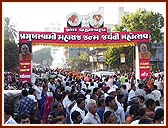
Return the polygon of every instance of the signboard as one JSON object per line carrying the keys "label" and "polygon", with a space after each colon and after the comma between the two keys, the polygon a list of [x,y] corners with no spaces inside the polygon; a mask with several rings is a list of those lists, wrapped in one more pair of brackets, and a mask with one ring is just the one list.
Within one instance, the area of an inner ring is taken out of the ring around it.
{"label": "signboard", "polygon": [[97,56],[97,61],[100,62],[105,62],[104,56],[100,55],[101,56]]}
{"label": "signboard", "polygon": [[139,43],[139,60],[140,74],[140,79],[149,78],[150,76],[150,52],[149,52],[147,43]]}
{"label": "signboard", "polygon": [[120,57],[121,63],[125,63],[125,54],[120,54]]}
{"label": "signboard", "polygon": [[32,44],[35,45],[48,45],[52,46],[53,45],[58,46],[73,47],[83,47],[100,46],[119,45],[125,45],[123,44],[133,45],[133,41],[134,43],[139,42],[149,42],[150,33],[148,32],[107,32],[107,28],[64,28],[64,32],[27,32],[23,31],[19,32],[19,41],[22,42],[32,41]]}
{"label": "signboard", "polygon": [[[150,42],[150,33],[148,32],[141,32],[143,31],[137,32],[107,32],[107,28],[103,27],[95,28],[87,28],[73,27],[71,28],[64,28],[64,32],[34,32],[20,31],[19,34],[19,40],[20,52],[19,56],[20,66],[20,81],[30,82],[31,80],[31,68],[32,52],[31,47],[32,49],[32,45],[43,45],[54,46],[75,47],[99,47],[120,46],[127,46],[131,45],[131,47],[135,43],[143,42],[147,44],[146,42]],[[150,63],[150,57],[149,52],[144,50],[145,46],[146,45],[141,45],[140,48],[139,57],[140,55],[140,64],[145,60]],[[144,68],[144,66],[149,66],[147,65],[141,65],[140,68],[141,78],[147,78],[150,70],[150,68]],[[80,23],[78,24],[77,22],[76,26],[80,25]],[[70,21],[68,22],[73,26]],[[93,62],[95,61],[93,57]],[[146,53],[144,55],[143,52],[144,52]]]}
{"label": "signboard", "polygon": [[19,76],[20,82],[26,82],[30,83],[31,81],[31,74],[32,58],[32,46],[31,42],[23,43],[20,42],[19,45],[19,68],[20,66],[19,72]]}
{"label": "signboard", "polygon": [[149,78],[150,76],[150,60],[149,59],[145,60],[142,60],[141,58],[140,63],[140,79]]}

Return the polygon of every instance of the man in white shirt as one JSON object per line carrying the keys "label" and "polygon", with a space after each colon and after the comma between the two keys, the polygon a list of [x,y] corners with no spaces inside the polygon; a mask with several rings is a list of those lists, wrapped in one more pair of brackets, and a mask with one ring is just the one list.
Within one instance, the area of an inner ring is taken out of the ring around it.
{"label": "man in white shirt", "polygon": [[[115,116],[115,121],[114,121],[114,124],[117,124],[120,123],[118,116],[116,115],[116,113],[115,112],[117,111],[117,115],[119,113],[120,109],[118,110],[118,107],[116,103],[115,97],[109,96],[106,97],[106,99],[105,99],[105,104],[107,105],[105,106],[104,114],[105,114],[105,112],[110,111],[115,113],[114,117]],[[118,110],[118,111],[117,111]]]}
{"label": "man in white shirt", "polygon": [[28,97],[32,99],[35,103],[37,103],[36,94],[35,93],[35,89],[31,88],[29,88],[29,92],[28,90],[29,94]]}
{"label": "man in white shirt", "polygon": [[88,113],[87,114],[84,118],[83,123],[86,124],[101,124],[101,120],[97,113],[97,109],[98,109],[96,101],[92,99],[90,99],[90,100],[87,104]]}
{"label": "man in white shirt", "polygon": [[89,91],[90,89],[92,94],[93,92],[93,90],[95,87],[93,82],[90,82],[90,85],[88,87]]}
{"label": "man in white shirt", "polygon": [[131,86],[131,90],[128,95],[128,103],[129,105],[131,101],[131,97],[132,98],[136,96],[135,94],[136,88],[135,84],[132,84]]}
{"label": "man in white shirt", "polygon": [[54,93],[56,89],[56,84],[55,86],[54,79],[53,78],[49,78],[48,89],[49,87],[50,91]]}
{"label": "man in white shirt", "polygon": [[[77,105],[75,105],[72,109],[70,113],[71,116],[72,112],[76,110],[76,111],[80,112],[80,114],[83,122],[83,120],[86,114],[86,111],[84,110],[85,108],[85,99],[81,98],[77,99],[76,103],[77,101]],[[72,120],[71,118],[71,123],[73,123]]]}
{"label": "man in white shirt", "polygon": [[155,97],[155,100],[160,102],[161,96],[161,92],[158,90],[156,85],[153,85],[154,90],[150,93]]}
{"label": "man in white shirt", "polygon": [[36,79],[39,77],[38,75],[34,73],[34,69],[33,72],[31,75],[31,83],[34,84],[35,84]]}
{"label": "man in white shirt", "polygon": [[111,88],[111,87],[113,84],[114,79],[113,76],[110,76],[107,82],[107,86]]}
{"label": "man in white shirt", "polygon": [[70,114],[71,110],[74,106],[76,103],[74,99],[74,94],[69,94],[69,95],[65,97],[63,101],[63,105],[66,111],[67,116],[66,114],[67,117],[67,121],[66,121],[69,125],[70,121]]}
{"label": "man in white shirt", "polygon": [[155,80],[154,85],[156,85],[158,90],[162,93],[160,94],[163,94],[163,90],[164,88],[163,83],[160,77],[159,76],[157,80]]}
{"label": "man in white shirt", "polygon": [[8,124],[17,124],[17,122],[12,118],[11,113],[11,106],[9,104],[5,104],[4,107],[4,120],[5,122],[3,123]]}
{"label": "man in white shirt", "polygon": [[146,96],[146,92],[143,90],[143,86],[145,86],[141,83],[138,84],[138,89],[136,89],[135,94],[137,96],[141,96],[145,97]]}
{"label": "man in white shirt", "polygon": [[41,107],[40,100],[41,102],[42,96],[43,87],[42,83],[42,79],[39,79],[35,82],[37,82],[36,85],[33,85],[32,88],[35,89],[35,92],[38,104],[38,108],[40,109]]}
{"label": "man in white shirt", "polygon": [[124,94],[118,94],[116,99],[116,103],[118,107],[118,108],[115,113],[116,113],[117,117],[119,118],[120,124],[124,124],[125,122],[125,118],[124,107],[123,102],[124,104],[125,100]]}
{"label": "man in white shirt", "polygon": [[125,83],[124,83],[126,86],[126,90],[128,93],[131,88],[131,85],[128,81],[128,79],[125,79]]}

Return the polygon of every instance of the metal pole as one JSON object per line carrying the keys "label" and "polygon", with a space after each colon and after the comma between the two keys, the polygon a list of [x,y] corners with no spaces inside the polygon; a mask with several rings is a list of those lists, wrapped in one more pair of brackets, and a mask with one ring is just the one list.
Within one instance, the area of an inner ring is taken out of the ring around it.
{"label": "metal pole", "polygon": [[136,43],[135,50],[136,58],[135,63],[136,73],[135,71],[136,75],[136,83],[138,78],[139,80],[140,78],[140,74],[139,61],[139,56],[138,43]]}
{"label": "metal pole", "polygon": [[134,55],[134,51],[135,47],[133,46],[132,45],[133,49],[133,62],[132,60],[133,64],[132,67],[133,65],[132,70],[132,72],[136,71],[134,69],[134,64],[135,66],[134,62],[135,64]]}

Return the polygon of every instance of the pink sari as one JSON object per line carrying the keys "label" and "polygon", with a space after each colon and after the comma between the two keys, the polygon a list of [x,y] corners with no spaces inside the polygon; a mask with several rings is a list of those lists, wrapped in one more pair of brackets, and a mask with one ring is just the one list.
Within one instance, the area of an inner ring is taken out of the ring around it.
{"label": "pink sari", "polygon": [[54,97],[50,96],[48,98],[47,96],[46,102],[44,108],[43,119],[43,123],[45,124],[49,123],[47,121],[48,116],[51,111],[52,106],[53,102],[53,98]]}

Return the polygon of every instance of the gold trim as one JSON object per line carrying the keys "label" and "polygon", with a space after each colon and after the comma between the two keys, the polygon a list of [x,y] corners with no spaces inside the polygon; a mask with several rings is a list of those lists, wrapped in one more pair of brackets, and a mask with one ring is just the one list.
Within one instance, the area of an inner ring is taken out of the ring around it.
{"label": "gold trim", "polygon": [[68,47],[74,47],[78,48],[85,47],[83,48],[94,47],[99,47],[103,48],[112,47],[123,47],[134,46],[137,44],[134,42],[130,42],[118,43],[114,43],[108,44],[110,43],[104,44],[105,43],[101,44],[100,43],[98,44],[67,44],[69,43],[65,44],[51,43],[46,43],[48,42],[42,43],[38,43],[40,42],[35,43],[37,42],[32,42],[32,45],[35,46],[39,45],[46,46],[53,46]]}

